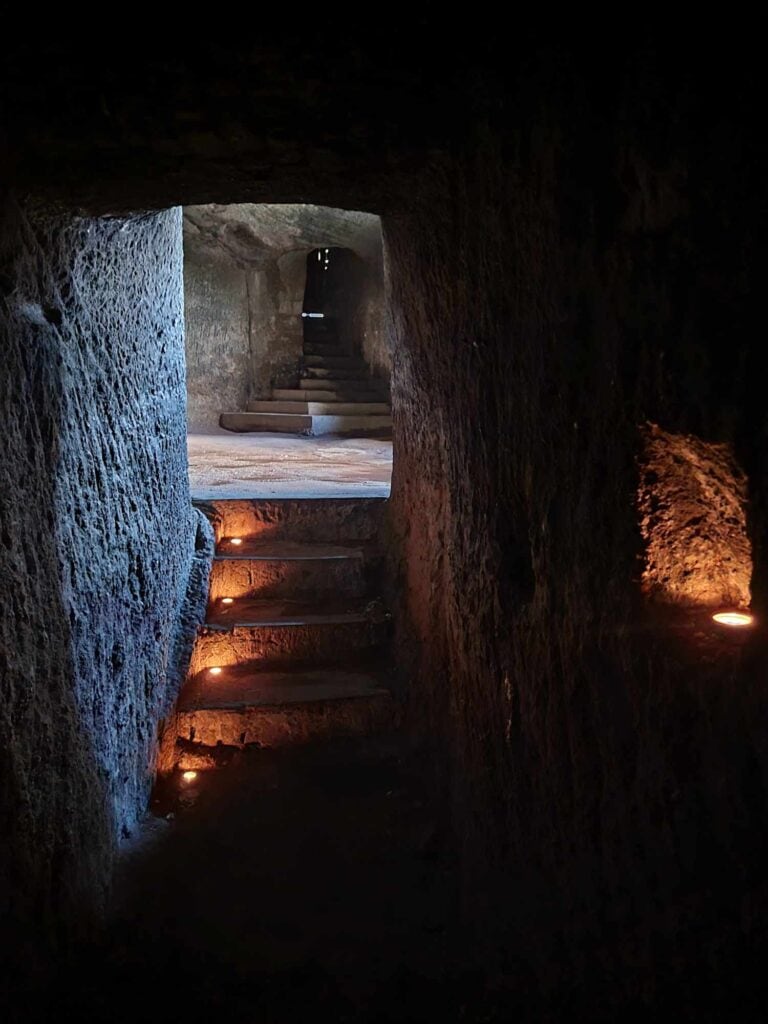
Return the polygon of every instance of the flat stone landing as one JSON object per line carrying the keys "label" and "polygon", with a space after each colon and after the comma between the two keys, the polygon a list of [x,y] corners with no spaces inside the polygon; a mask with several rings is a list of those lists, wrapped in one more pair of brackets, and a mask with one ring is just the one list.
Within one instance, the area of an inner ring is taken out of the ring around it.
{"label": "flat stone landing", "polygon": [[237,435],[223,430],[208,433],[189,433],[188,441],[190,485],[192,497],[199,500],[226,498],[353,498],[389,497],[392,463],[392,441],[372,438],[298,437],[267,433]]}

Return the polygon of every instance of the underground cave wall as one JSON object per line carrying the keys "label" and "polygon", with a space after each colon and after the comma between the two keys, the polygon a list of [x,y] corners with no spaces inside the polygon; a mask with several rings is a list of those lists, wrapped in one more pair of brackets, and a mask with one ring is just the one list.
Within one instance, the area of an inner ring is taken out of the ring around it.
{"label": "underground cave wall", "polygon": [[159,720],[173,701],[205,595],[210,534],[190,505],[186,467],[181,225],[180,210],[124,218],[76,219],[9,202],[2,208],[3,362],[0,378],[4,433],[0,473],[2,588],[0,799],[3,815],[2,872],[5,917],[13,931],[12,948],[25,972],[62,923],[71,939],[76,920],[83,927],[104,896],[116,843],[131,833],[147,807]]}
{"label": "underground cave wall", "polygon": [[[641,586],[644,560],[636,501],[641,425],[715,444],[730,443],[747,480],[753,606],[765,618],[767,589],[764,379],[759,352],[764,320],[756,269],[765,265],[765,154],[761,152],[761,54],[745,54],[745,33],[718,20],[702,46],[689,27],[664,42],[655,25],[642,32],[608,46],[581,20],[579,33],[548,23],[541,39],[503,37],[489,48],[485,21],[461,19],[456,61],[433,45],[432,28],[405,34],[395,22],[352,46],[341,32],[318,52],[305,45],[300,26],[276,63],[258,46],[217,51],[218,82],[199,78],[207,59],[169,60],[166,49],[137,75],[137,47],[127,44],[122,63],[102,47],[105,68],[94,74],[93,57],[75,62],[64,43],[30,80],[23,69],[37,57],[38,40],[19,41],[10,125],[23,151],[20,174],[58,196],[98,211],[232,200],[231,181],[249,202],[329,202],[383,214],[396,341],[393,397],[396,456],[391,504],[398,667],[411,688],[410,726],[433,750],[468,859],[493,864],[497,881],[468,871],[469,907],[490,926],[505,918],[543,989],[570,995],[584,957],[601,962],[596,992],[662,976],[686,953],[679,941],[697,928],[713,951],[734,922],[741,892],[751,904],[735,928],[749,943],[764,904],[757,881],[765,862],[765,686],[750,649],[691,665],[689,647],[672,648],[668,633],[646,631]],[[288,104],[266,103],[246,85],[264,78]],[[712,53],[738,55],[738,68],[713,75]],[[401,70],[382,84],[379,68],[394,52]],[[655,67],[650,52],[667,48],[668,67]],[[71,83],[63,89],[57,62],[70,65]],[[717,897],[707,904],[701,893],[714,881]],[[295,147],[286,136],[287,124],[299,125]],[[393,48],[368,58],[380,38]],[[105,133],[104,94],[113,116]],[[298,87],[318,77],[322,91]]]}
{"label": "underground cave wall", "polygon": [[[735,97],[715,97],[728,110],[730,147],[717,145],[723,126],[707,112],[716,99],[655,67],[635,69],[608,94],[586,74],[568,74],[554,61],[530,71],[508,116],[477,133],[459,157],[436,162],[411,195],[408,213],[384,219],[395,346],[393,382],[395,451],[390,518],[398,593],[396,648],[409,686],[409,728],[433,750],[436,776],[453,802],[455,827],[468,861],[489,874],[468,873],[467,906],[547,988],[576,991],[588,959],[617,967],[609,998],[669,979],[674,951],[719,946],[721,934],[754,936],[757,925],[742,916],[742,897],[765,907],[761,863],[766,854],[767,706],[760,633],[741,646],[710,632],[703,648],[646,617],[637,464],[646,423],[730,447],[747,475],[756,608],[765,615],[765,420],[758,389],[760,268],[766,253],[751,219],[762,209],[745,199],[756,191],[749,126]],[[622,938],[593,956],[599,933]]]}
{"label": "underground cave wall", "polygon": [[303,341],[301,316],[305,274],[305,257],[303,252],[275,253],[273,258],[256,263],[237,258],[223,246],[201,244],[193,224],[185,217],[184,262],[185,326],[189,425],[192,430],[216,427],[221,413],[246,410],[249,400],[270,398],[272,387],[296,387]]}

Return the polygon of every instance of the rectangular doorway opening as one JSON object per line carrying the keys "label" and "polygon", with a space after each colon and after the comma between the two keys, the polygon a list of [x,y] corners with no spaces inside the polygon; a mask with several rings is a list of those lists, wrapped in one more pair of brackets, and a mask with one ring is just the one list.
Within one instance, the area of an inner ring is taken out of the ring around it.
{"label": "rectangular doorway opening", "polygon": [[391,352],[387,335],[384,260],[380,219],[372,214],[300,204],[199,205],[184,208],[184,266],[189,458],[192,498],[204,501],[219,498],[369,498],[389,496],[392,461],[390,389]]}

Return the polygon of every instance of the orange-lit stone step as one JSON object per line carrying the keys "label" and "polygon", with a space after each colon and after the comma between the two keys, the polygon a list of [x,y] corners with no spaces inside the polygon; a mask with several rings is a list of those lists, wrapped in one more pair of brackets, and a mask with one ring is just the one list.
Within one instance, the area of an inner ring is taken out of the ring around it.
{"label": "orange-lit stone step", "polygon": [[[179,699],[175,733],[181,740],[202,747],[259,745],[267,747],[292,745],[333,736],[364,735],[392,726],[396,715],[396,708],[390,694],[375,677],[367,673],[334,669],[328,670],[265,672],[259,670],[258,663],[246,663],[234,667],[218,678],[203,672],[187,683]],[[178,754],[176,764],[183,769],[183,754]]]}
{"label": "orange-lit stone step", "polygon": [[227,605],[219,604],[209,615],[207,624],[211,626],[281,626],[332,625],[353,622],[368,622],[374,619],[359,602],[349,601],[322,602],[284,598],[265,599],[258,597],[246,597]]}
{"label": "orange-lit stone step", "polygon": [[[214,524],[217,542],[217,553],[241,554],[241,548],[250,541],[286,541],[312,544],[356,546],[364,541],[370,541],[377,537],[382,526],[385,507],[385,499],[341,499],[223,499],[196,503]],[[233,539],[241,541],[240,545],[232,544]]]}
{"label": "orange-lit stone step", "polygon": [[211,613],[219,611],[221,598],[268,597],[296,597],[336,595],[342,597],[361,597],[366,588],[366,563],[371,561],[371,556],[360,547],[303,544],[294,542],[246,541],[232,553],[232,547],[215,557],[210,578]]}
{"label": "orange-lit stone step", "polygon": [[244,599],[229,606],[217,607],[197,637],[190,674],[194,675],[203,669],[232,666],[245,661],[254,660],[269,664],[326,664],[338,661],[340,657],[358,656],[373,649],[384,640],[387,621],[377,601],[366,605],[318,603],[282,600]]}

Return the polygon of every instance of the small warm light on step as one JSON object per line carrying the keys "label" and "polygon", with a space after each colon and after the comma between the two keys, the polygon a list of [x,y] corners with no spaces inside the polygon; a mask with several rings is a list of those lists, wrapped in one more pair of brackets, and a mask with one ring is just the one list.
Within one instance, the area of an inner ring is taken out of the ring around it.
{"label": "small warm light on step", "polygon": [[217,676],[221,674],[223,670],[222,667],[215,666],[217,667],[212,667],[208,669],[209,674],[213,676]]}
{"label": "small warm light on step", "polygon": [[712,617],[715,622],[725,625],[735,627],[745,627],[753,624],[753,616],[749,613],[733,611],[715,613]]}
{"label": "small warm light on step", "polygon": [[235,546],[238,546],[242,544],[242,538],[238,537],[231,537],[233,538],[229,538],[229,543]]}
{"label": "small warm light on step", "polygon": [[221,603],[227,605],[232,604],[235,600],[231,597],[224,597],[222,598],[221,599]]}
{"label": "small warm light on step", "polygon": [[182,779],[185,783],[189,783],[194,781],[198,776],[197,771],[190,770],[182,772]]}

